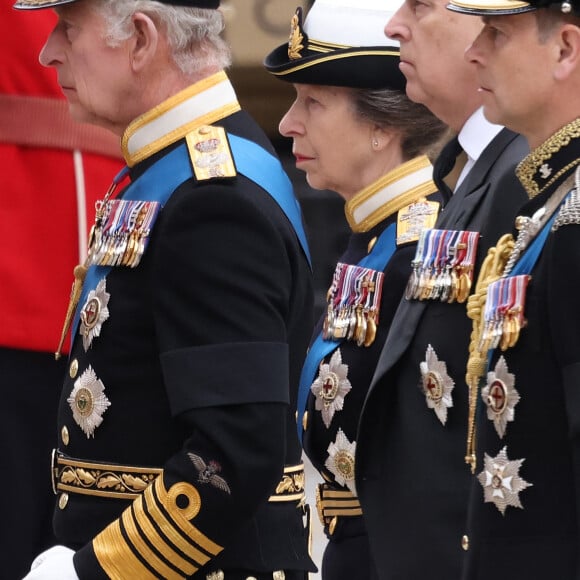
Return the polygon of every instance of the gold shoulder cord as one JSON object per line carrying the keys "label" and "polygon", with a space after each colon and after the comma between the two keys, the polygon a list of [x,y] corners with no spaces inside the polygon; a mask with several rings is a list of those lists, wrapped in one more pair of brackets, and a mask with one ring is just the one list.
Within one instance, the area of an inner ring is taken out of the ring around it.
{"label": "gold shoulder cord", "polygon": [[105,207],[117,187],[117,183],[113,182],[109,188],[103,200],[96,203],[96,209],[95,222],[91,229],[89,237],[87,257],[83,264],[78,264],[74,269],[74,281],[72,287],[66,314],[61,333],[61,337],[55,355],[55,359],[59,360],[62,354],[62,349],[76,311],[82,292],[84,283],[91,261],[91,250],[93,249],[96,239],[100,234]]}
{"label": "gold shoulder cord", "polygon": [[469,298],[467,304],[467,316],[473,321],[469,347],[469,357],[467,365],[466,380],[469,392],[469,406],[467,440],[467,446],[465,460],[470,467],[472,473],[475,473],[476,465],[476,447],[475,426],[477,403],[479,388],[479,382],[485,371],[487,363],[487,352],[482,352],[479,347],[484,327],[483,316],[487,293],[487,289],[490,284],[500,278],[515,244],[512,234],[506,234],[499,239],[495,247],[490,248],[482,265],[474,293]]}
{"label": "gold shoulder cord", "polygon": [[[469,392],[469,404],[466,452],[465,461],[471,468],[471,472],[475,474],[476,464],[476,413],[479,390],[479,383],[487,367],[487,345],[481,343],[485,326],[484,321],[484,313],[488,286],[510,271],[515,263],[535,236],[555,212],[575,184],[575,178],[573,174],[561,184],[546,203],[534,233],[524,243],[524,238],[520,239],[521,230],[516,241],[511,234],[506,234],[500,238],[495,247],[490,248],[481,268],[475,291],[469,298],[467,304],[467,316],[473,321],[469,347],[469,355],[466,373],[466,381]],[[520,332],[514,332],[503,350],[514,345]]]}

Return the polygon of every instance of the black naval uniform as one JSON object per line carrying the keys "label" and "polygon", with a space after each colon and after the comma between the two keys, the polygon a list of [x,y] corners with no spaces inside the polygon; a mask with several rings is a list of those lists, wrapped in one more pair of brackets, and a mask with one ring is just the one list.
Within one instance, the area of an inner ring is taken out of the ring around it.
{"label": "black naval uniform", "polygon": [[[132,181],[188,139],[196,174],[177,187],[159,212],[142,259],[137,267],[112,267],[105,279],[108,304],[101,290],[100,311],[106,306],[109,313],[86,349],[80,324],[75,331],[59,412],[59,448],[53,472],[59,497],[53,524],[60,542],[76,550],[74,565],[81,580],[104,578],[197,578],[217,580],[301,578],[315,568],[309,556],[303,518],[304,477],[294,419],[295,391],[308,340],[312,306],[311,275],[308,260],[291,224],[272,197],[242,174],[228,175],[229,153],[210,154],[224,146],[223,130],[273,151],[264,134],[240,108],[225,73],[219,73],[180,93],[129,125],[122,142]],[[212,104],[198,98],[209,87],[213,89]],[[79,311],[90,317],[90,300],[79,304]],[[209,153],[204,164],[192,155]]]}
{"label": "black naval uniform", "polygon": [[[356,431],[361,408],[393,316],[404,290],[409,275],[418,237],[423,227],[432,227],[437,217],[441,198],[432,179],[432,167],[426,156],[406,162],[349,200],[345,208],[352,233],[346,250],[338,264],[356,265],[374,248],[373,243],[390,227],[400,227],[401,217],[409,211],[426,211],[416,218],[413,232],[407,232],[405,237],[398,234],[396,249],[384,267],[379,319],[374,342],[370,346],[358,345],[355,340],[337,341],[335,349],[322,360],[316,379],[319,383],[328,378],[328,373],[338,373],[351,387],[345,395],[326,399],[327,404],[338,407],[333,411],[330,423],[326,426],[319,404],[317,409],[316,401],[322,402],[316,381],[308,396],[303,443],[306,454],[323,477],[324,483],[319,486],[317,496],[318,513],[329,541],[325,551],[322,566],[322,579],[327,580],[367,580],[376,577],[371,558],[361,509],[353,484],[354,476],[349,463],[345,463],[346,471],[334,464],[328,446],[340,445],[337,435],[340,429],[350,444],[356,443]],[[325,313],[315,329],[315,337],[322,330]],[[404,179],[407,188],[403,191],[400,185]],[[365,204],[372,204],[372,209],[365,210]],[[348,450],[344,450],[348,457],[354,458]],[[343,479],[349,479],[348,485]]]}
{"label": "black naval uniform", "polygon": [[[501,438],[488,414],[482,391],[478,396],[477,427],[477,465],[469,504],[467,565],[462,578],[472,580],[494,577],[498,580],[538,578],[557,578],[561,580],[578,580],[580,576],[580,310],[577,303],[580,292],[580,205],[577,188],[566,203],[555,212],[556,218],[534,267],[525,294],[524,317],[527,322],[514,346],[504,351],[495,348],[488,370],[495,375],[485,375],[481,384],[485,389],[494,376],[505,383],[510,382],[519,396],[519,402],[509,404],[514,413]],[[530,154],[518,167],[517,173],[530,198],[517,215],[533,216],[538,209],[549,206],[561,184],[573,175],[580,163],[580,119],[563,128]],[[502,473],[495,472],[493,464],[503,450],[509,463]],[[562,190],[565,194],[579,185],[573,178]],[[497,364],[501,358],[505,364],[503,374]],[[496,503],[504,500],[503,515]]]}
{"label": "black naval uniform", "polygon": [[[395,316],[364,406],[358,431],[356,483],[363,510],[377,571],[381,580],[413,580],[423,578],[450,580],[459,578],[462,557],[461,536],[463,532],[469,482],[469,469],[464,465],[467,393],[463,387],[470,327],[464,303],[403,299]],[[511,223],[525,195],[513,172],[516,164],[527,152],[526,140],[503,128],[485,149],[440,215],[436,228],[480,232],[475,269],[502,231],[502,226]],[[428,405],[422,382],[421,363],[426,363],[429,344],[439,361],[446,365],[446,375],[456,384],[452,394],[453,406],[448,409],[445,426]]]}

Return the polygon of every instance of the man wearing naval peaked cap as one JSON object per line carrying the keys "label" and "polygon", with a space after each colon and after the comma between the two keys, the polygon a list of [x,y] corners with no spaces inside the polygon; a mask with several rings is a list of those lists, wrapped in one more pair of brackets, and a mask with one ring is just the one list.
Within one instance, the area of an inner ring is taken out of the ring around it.
{"label": "man wearing naval peaked cap", "polygon": [[[467,437],[473,476],[465,534],[467,541],[462,580],[493,577],[497,580],[552,577],[567,580],[580,579],[580,481],[577,474],[580,463],[580,340],[578,335],[580,276],[580,117],[577,97],[580,93],[580,3],[576,0],[493,0],[452,0],[449,10],[483,17],[483,30],[466,51],[465,58],[477,68],[486,117],[526,136],[531,152],[519,164],[515,172],[529,199],[521,206],[512,226],[500,237],[482,267],[474,296],[469,306],[473,323],[467,374],[470,396]],[[507,301],[496,296],[500,288]]]}
{"label": "man wearing naval peaked cap", "polygon": [[54,68],[74,119],[105,126],[119,137],[127,166],[98,204],[86,262],[75,267],[71,303],[63,327],[63,340],[70,332],[71,350],[60,402],[51,476],[56,497],[54,526],[59,545],[38,556],[26,579],[111,579],[303,580],[315,567],[308,553],[303,465],[295,427],[296,389],[312,321],[312,289],[309,253],[299,207],[271,144],[255,122],[242,110],[224,70],[230,63],[230,50],[221,37],[223,18],[216,0],[157,2],[146,0],[18,0],[16,9],[54,8],[58,20],[39,57],[42,65]]}

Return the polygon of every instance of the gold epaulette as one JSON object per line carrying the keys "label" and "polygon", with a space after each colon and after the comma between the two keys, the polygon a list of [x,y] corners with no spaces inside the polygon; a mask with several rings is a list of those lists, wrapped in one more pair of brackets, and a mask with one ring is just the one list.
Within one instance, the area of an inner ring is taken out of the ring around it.
{"label": "gold epaulette", "polygon": [[204,125],[186,135],[186,141],[196,181],[206,181],[212,179],[233,178],[237,173],[225,129],[218,126]]}

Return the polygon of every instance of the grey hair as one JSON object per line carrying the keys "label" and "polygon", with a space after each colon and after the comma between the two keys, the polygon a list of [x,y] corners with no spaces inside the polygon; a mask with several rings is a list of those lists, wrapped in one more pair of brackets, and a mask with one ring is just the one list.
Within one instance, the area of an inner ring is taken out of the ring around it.
{"label": "grey hair", "polygon": [[362,117],[384,129],[391,128],[402,135],[402,153],[405,161],[423,154],[433,156],[447,130],[447,126],[422,105],[411,101],[404,92],[390,89],[352,89],[354,99],[355,111]]}
{"label": "grey hair", "polygon": [[149,16],[166,34],[174,62],[184,74],[193,76],[204,69],[220,70],[231,65],[231,50],[221,35],[224,28],[223,14],[219,10],[183,7],[166,4],[153,0],[99,0],[96,5],[106,22],[107,28],[105,40],[109,46],[117,46],[132,36],[134,30],[131,18],[134,13],[141,12]]}

